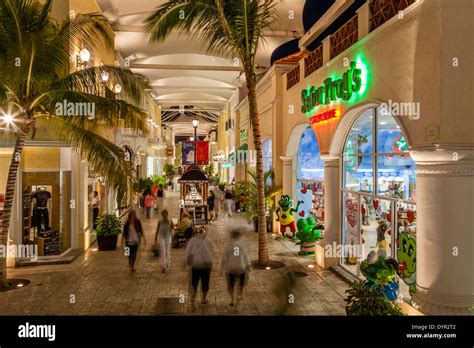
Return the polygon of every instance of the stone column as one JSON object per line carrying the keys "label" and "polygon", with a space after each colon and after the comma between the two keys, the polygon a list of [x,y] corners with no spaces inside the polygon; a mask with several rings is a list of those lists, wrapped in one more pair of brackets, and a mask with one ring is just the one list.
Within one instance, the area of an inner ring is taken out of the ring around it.
{"label": "stone column", "polygon": [[410,154],[417,164],[416,175],[417,230],[416,235],[417,250],[416,291],[413,297],[414,306],[425,314],[436,315],[473,314],[474,304],[474,264],[473,255],[474,245],[473,240],[474,218],[474,151],[440,150],[429,151],[411,151]]}
{"label": "stone column", "polygon": [[317,245],[316,256],[316,263],[323,268],[327,269],[338,264],[339,260],[335,249],[333,255],[326,255],[325,250],[325,245],[338,245],[340,242],[340,212],[339,199],[340,195],[339,184],[339,158],[322,155],[320,156],[324,161],[324,200],[325,226],[324,239]]}
{"label": "stone column", "polygon": [[294,191],[293,184],[293,157],[287,156],[279,156],[282,161],[282,178],[283,194],[293,196],[293,189]]}

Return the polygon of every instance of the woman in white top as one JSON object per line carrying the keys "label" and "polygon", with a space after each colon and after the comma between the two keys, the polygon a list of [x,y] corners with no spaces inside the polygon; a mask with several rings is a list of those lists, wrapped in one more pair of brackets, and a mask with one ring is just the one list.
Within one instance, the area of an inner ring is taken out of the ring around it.
{"label": "woman in white top", "polygon": [[161,211],[162,217],[159,219],[155,236],[155,244],[156,244],[159,236],[161,260],[162,273],[165,273],[169,268],[170,250],[174,227],[172,222],[169,219],[169,212],[165,209]]}

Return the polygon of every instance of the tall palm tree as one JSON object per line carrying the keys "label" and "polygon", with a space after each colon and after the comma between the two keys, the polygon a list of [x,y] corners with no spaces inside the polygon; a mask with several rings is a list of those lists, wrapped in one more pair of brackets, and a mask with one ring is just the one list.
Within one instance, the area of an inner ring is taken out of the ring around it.
{"label": "tall palm tree", "polygon": [[[80,51],[85,42],[90,49],[100,50],[113,49],[113,32],[103,17],[98,14],[78,15],[74,18],[58,22],[51,18],[52,0],[40,2],[33,0],[0,0],[0,136],[0,143],[5,144],[6,136],[15,138],[14,149],[8,173],[0,238],[0,245],[7,244],[17,173],[25,140],[34,138],[37,132],[54,133],[53,139],[71,144],[95,171],[105,177],[109,185],[121,195],[134,184],[135,174],[122,149],[113,143],[114,134],[120,119],[125,120],[128,127],[145,130],[145,115],[140,108],[146,85],[128,70],[109,66],[86,68],[70,73],[70,53]],[[78,103],[92,103],[95,107],[95,119],[81,116],[58,114],[57,106],[64,101]],[[0,286],[7,285],[6,256],[0,259]],[[111,90],[117,83],[122,87],[119,101]],[[103,73],[108,73],[108,82],[102,79]]]}
{"label": "tall palm tree", "polygon": [[256,93],[257,78],[256,73],[256,55],[263,38],[263,31],[271,26],[275,18],[274,0],[169,0],[168,2],[158,7],[154,13],[147,18],[146,29],[150,36],[150,42],[158,42],[164,40],[173,29],[177,29],[192,32],[196,38],[204,42],[209,50],[225,55],[238,57],[242,63],[248,90],[249,113],[252,126],[256,156],[256,172],[258,215],[258,238],[259,242],[258,255],[258,264],[266,266],[270,262],[267,233],[266,232],[264,179],[261,134]]}

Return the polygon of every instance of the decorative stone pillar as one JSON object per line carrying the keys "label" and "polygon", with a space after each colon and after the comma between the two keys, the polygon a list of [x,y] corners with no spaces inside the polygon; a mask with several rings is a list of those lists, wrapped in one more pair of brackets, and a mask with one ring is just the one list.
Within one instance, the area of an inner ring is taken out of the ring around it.
{"label": "decorative stone pillar", "polygon": [[324,225],[325,223],[324,239],[317,244],[316,257],[316,263],[323,268],[326,269],[339,263],[339,259],[335,253],[331,255],[326,255],[325,248],[326,245],[333,245],[334,242],[337,246],[340,242],[340,215],[339,198],[340,194],[339,185],[339,158],[322,155],[320,156],[324,161]]}
{"label": "decorative stone pillar", "polygon": [[410,154],[417,164],[416,175],[416,181],[417,227],[416,238],[417,247],[416,292],[413,297],[414,306],[425,314],[436,315],[473,314],[474,304],[474,264],[473,255],[474,245],[473,241],[474,219],[474,151],[441,149],[430,151],[411,151]]}
{"label": "decorative stone pillar", "polygon": [[293,184],[293,157],[287,156],[279,156],[282,161],[282,167],[283,165],[282,174],[282,178],[283,194],[293,196],[293,189],[294,191]]}

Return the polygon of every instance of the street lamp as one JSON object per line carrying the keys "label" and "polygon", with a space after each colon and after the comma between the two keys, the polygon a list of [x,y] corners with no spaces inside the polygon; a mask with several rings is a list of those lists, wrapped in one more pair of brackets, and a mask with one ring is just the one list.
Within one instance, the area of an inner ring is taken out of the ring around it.
{"label": "street lamp", "polygon": [[195,146],[194,157],[194,164],[197,165],[197,128],[199,125],[199,120],[196,118],[195,117],[192,121],[192,124],[194,128],[194,142]]}

